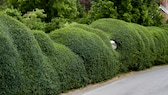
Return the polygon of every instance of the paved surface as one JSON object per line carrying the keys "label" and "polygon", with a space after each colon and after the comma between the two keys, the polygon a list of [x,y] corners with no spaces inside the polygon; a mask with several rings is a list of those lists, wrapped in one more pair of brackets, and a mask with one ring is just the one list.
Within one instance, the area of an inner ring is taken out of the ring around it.
{"label": "paved surface", "polygon": [[97,87],[86,91],[82,91],[77,93],[71,93],[71,95],[168,95],[168,66],[165,66],[161,67],[145,71],[146,72],[141,72],[137,74],[132,75],[121,79],[107,84],[103,86]]}

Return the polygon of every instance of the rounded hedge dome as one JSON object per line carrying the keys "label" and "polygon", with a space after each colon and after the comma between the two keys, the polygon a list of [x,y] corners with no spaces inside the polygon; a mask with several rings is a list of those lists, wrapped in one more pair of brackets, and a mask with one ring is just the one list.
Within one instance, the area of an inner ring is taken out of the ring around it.
{"label": "rounded hedge dome", "polygon": [[[142,30],[140,29],[145,29],[135,24],[133,24],[125,22],[120,20],[108,18],[103,18],[105,19],[100,19],[96,21],[95,21],[89,26],[93,26],[91,27],[99,29],[103,31],[109,35],[110,39],[112,39],[117,43],[117,47],[116,51],[120,53],[120,61],[122,64],[121,70],[124,71],[133,70],[137,70],[144,69],[151,66],[153,64],[149,61],[152,61],[148,58],[150,58],[150,54],[146,52],[148,52],[150,51],[149,46],[149,40],[143,32],[148,31],[146,30]],[[147,59],[144,59],[145,58]]]}
{"label": "rounded hedge dome", "polygon": [[86,31],[94,33],[98,35],[105,43],[110,49],[111,47],[110,39],[106,33],[103,33],[105,32],[99,29],[94,28],[88,25],[75,23],[73,23],[69,25],[71,26],[69,27],[74,27],[82,29]]}
{"label": "rounded hedge dome", "polygon": [[116,59],[117,59],[115,55],[107,46],[101,38],[95,34],[90,32],[88,32],[79,28],[71,27],[67,27],[62,29],[56,30],[54,31],[49,34],[52,40],[58,43],[64,44],[64,45],[68,47],[74,52],[80,56],[84,61],[85,66],[90,82],[94,82],[93,83],[101,81],[112,77],[113,76],[114,76],[118,69],[116,62],[117,62]]}
{"label": "rounded hedge dome", "polygon": [[23,24],[16,20],[8,16],[4,15],[0,15],[1,35],[1,46],[2,46],[0,51],[1,57],[2,60],[0,60],[1,66],[1,74],[0,76],[2,80],[1,81],[1,93],[9,95],[15,94],[16,95],[21,94],[19,95],[32,94],[38,94],[42,95],[51,94],[58,94],[60,87],[59,81],[57,73],[58,72],[54,72],[54,69],[48,64],[43,55],[39,45],[37,41],[29,29],[23,25]]}
{"label": "rounded hedge dome", "polygon": [[158,27],[148,27],[149,32],[152,34],[152,37],[155,43],[155,54],[156,56],[155,61],[154,59],[156,65],[163,64],[167,64],[168,60],[168,34],[167,30],[162,29]]}
{"label": "rounded hedge dome", "polygon": [[49,37],[49,36],[42,31],[36,31],[38,30],[34,31],[33,32],[33,33],[35,37],[38,42],[41,49],[44,55],[45,55],[48,62],[55,70],[55,72],[57,72],[59,76],[61,84],[61,91],[63,92],[67,90],[79,87],[84,86],[88,83],[88,78],[85,67],[83,61],[79,56],[74,53],[68,48],[63,45],[56,43],[53,42]]}

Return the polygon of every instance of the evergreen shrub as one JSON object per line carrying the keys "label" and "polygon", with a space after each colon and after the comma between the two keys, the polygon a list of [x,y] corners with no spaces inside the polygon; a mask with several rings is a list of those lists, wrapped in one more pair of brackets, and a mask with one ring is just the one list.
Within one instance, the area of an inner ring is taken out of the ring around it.
{"label": "evergreen shrub", "polygon": [[[47,62],[47,61],[43,55],[39,45],[35,38],[28,28],[24,26],[24,25],[15,19],[12,18],[5,15],[0,15],[0,20],[1,30],[2,28],[1,34],[9,39],[6,43],[4,42],[3,42],[5,46],[4,46],[7,50],[1,49],[5,51],[2,52],[4,56],[2,59],[4,60],[1,65],[1,67],[6,65],[3,64],[9,64],[7,65],[11,68],[2,67],[7,69],[3,70],[2,74],[10,73],[9,74],[10,79],[13,77],[16,77],[12,80],[7,80],[1,82],[3,87],[3,91],[1,88],[1,92],[6,94],[10,94],[11,93],[16,95],[18,94],[22,95],[29,94],[37,94],[41,95],[52,94],[57,94],[59,93],[60,85],[59,78],[57,74],[54,70]],[[20,80],[19,74],[16,73],[23,69],[23,72],[20,72],[23,76],[21,80],[25,81],[22,83]],[[14,81],[16,82],[15,84],[9,84]],[[20,70],[18,69],[21,64],[22,66]],[[10,78],[10,74],[15,73],[17,74],[13,74]],[[16,84],[19,80],[21,83]],[[8,47],[11,51],[7,51]],[[21,85],[19,84],[23,85],[24,86],[17,86],[17,85]],[[16,88],[12,90],[15,86]],[[9,53],[11,54],[9,56],[8,52]],[[6,46],[8,45],[10,45],[10,46]],[[17,76],[14,75],[18,75],[18,77]],[[12,56],[14,57],[9,57]],[[14,72],[11,71],[13,70]],[[12,72],[7,72],[10,71]]]}
{"label": "evergreen shrub", "polygon": [[110,39],[106,33],[104,33],[104,31],[97,29],[93,28],[88,25],[75,23],[70,24],[71,27],[76,27],[84,30],[90,32],[97,34],[105,43],[107,46],[111,48],[111,46]]}
{"label": "evergreen shrub", "polygon": [[[151,64],[149,58],[150,55],[145,53],[147,52],[145,51],[150,52],[147,49],[149,45],[147,45],[146,44],[145,40],[146,41],[148,42],[146,43],[149,44],[149,41],[147,37],[143,34],[143,30],[141,31],[139,26],[138,26],[134,24],[130,24],[120,20],[108,18],[103,18],[105,19],[102,19],[95,21],[91,24],[89,25],[92,26],[94,28],[100,29],[109,35],[110,39],[112,39],[115,41],[116,41],[118,47],[117,47],[116,51],[118,51],[121,56],[120,57],[120,61],[122,64],[121,69],[122,73],[123,71],[136,70],[144,69],[151,66]],[[145,60],[144,62],[144,58],[146,58]],[[143,38],[144,37],[146,38]]]}
{"label": "evergreen shrub", "polygon": [[148,29],[152,35],[153,40],[154,38],[155,46],[155,51],[156,57],[154,61],[155,61],[155,65],[166,64],[167,64],[168,60],[168,48],[167,50],[168,46],[168,35],[167,30],[159,28],[160,27],[156,27],[152,26],[154,27],[148,27]]}
{"label": "evergreen shrub", "polygon": [[88,32],[79,28],[71,27],[68,27],[53,31],[49,34],[52,40],[56,42],[56,43],[60,43],[65,45],[70,48],[70,49],[81,57],[84,61],[85,66],[89,79],[89,83],[94,83],[102,81],[106,79],[110,78],[115,75],[118,69],[116,62],[116,59],[114,55],[101,38],[95,34],[90,32]]}
{"label": "evergreen shrub", "polygon": [[138,64],[140,64],[139,67],[139,69],[143,69],[151,67],[153,65],[155,57],[155,51],[154,53],[155,44],[153,39],[152,38],[152,37],[148,31],[149,30],[145,27],[137,24],[132,23],[128,23],[127,27],[128,26],[132,31],[132,32],[137,33],[139,33],[135,35],[140,35],[137,41],[138,43],[136,47],[138,47],[136,48],[141,50],[139,50],[140,52],[138,59],[138,60],[142,60],[141,61],[137,61]]}
{"label": "evergreen shrub", "polygon": [[[161,26],[159,27],[162,28],[162,31],[164,35],[166,38],[166,42],[168,43],[168,24],[164,24]],[[166,62],[168,65],[168,49],[166,49],[166,56],[165,54],[166,58]],[[168,45],[167,43],[165,47],[168,48]],[[163,31],[163,29],[164,29],[164,30]]]}
{"label": "evergreen shrub", "polygon": [[7,95],[18,94],[20,93],[24,83],[22,73],[23,73],[22,64],[21,60],[17,51],[14,47],[9,37],[4,35],[3,34],[3,28],[1,24],[0,31],[0,86],[1,92],[0,90],[0,95]]}
{"label": "evergreen shrub", "polygon": [[41,49],[43,53],[47,58],[48,63],[55,69],[55,72],[59,72],[58,73],[61,83],[61,91],[63,92],[70,89],[77,88],[82,87],[80,86],[85,86],[88,82],[88,78],[87,76],[85,67],[83,61],[79,56],[75,54],[68,48],[63,45],[55,43],[49,38],[49,36],[42,31],[37,31],[36,29],[33,33],[35,37],[38,42]]}

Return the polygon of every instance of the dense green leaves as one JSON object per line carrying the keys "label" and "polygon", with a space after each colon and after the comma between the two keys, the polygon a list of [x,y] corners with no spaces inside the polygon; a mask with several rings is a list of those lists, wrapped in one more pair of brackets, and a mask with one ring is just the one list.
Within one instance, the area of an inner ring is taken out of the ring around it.
{"label": "dense green leaves", "polygon": [[84,61],[85,67],[89,78],[91,83],[99,82],[109,78],[113,76],[117,73],[118,69],[117,58],[115,55],[114,51],[111,51],[103,41],[100,37],[93,33],[83,30],[79,28],[72,27],[69,27],[54,31],[50,33],[50,36],[55,42],[63,44],[70,48],[70,49],[81,57]]}
{"label": "dense green leaves", "polygon": [[[27,13],[22,17],[20,12],[14,9],[10,10],[6,9],[5,13],[15,18],[10,17],[5,15],[0,14],[0,83],[0,87],[1,91],[0,94],[4,94],[6,95],[13,94],[26,95],[24,94],[47,95],[56,95],[62,92],[87,85],[89,83],[94,83],[102,81],[111,78],[117,74],[124,71],[137,70],[145,69],[153,65],[168,64],[168,37],[167,26],[166,24],[159,27],[146,27],[136,24],[132,23],[128,23],[117,19],[106,18],[95,21],[90,25],[86,25],[74,23],[65,25],[65,28],[53,31],[47,35],[43,31],[31,30],[27,27],[17,20],[23,21],[25,19],[29,18],[33,23],[33,21],[42,23],[42,19],[46,16],[43,12],[43,10],[39,10],[37,9],[31,12]],[[114,40],[117,44],[117,49],[113,50],[110,43],[110,40]],[[52,21],[53,27],[56,25],[64,25],[61,23],[55,23],[58,19]],[[30,20],[25,20],[26,23]],[[63,22],[65,20],[59,19]],[[37,27],[31,29],[38,29]]]}
{"label": "dense green leaves", "polygon": [[47,15],[47,17],[46,21],[50,21],[52,18],[57,17],[69,18],[73,18],[77,16],[78,12],[77,13],[76,0],[18,0],[20,1],[16,0],[8,0],[9,4],[15,8],[16,8],[22,12],[23,13],[28,13],[26,12],[31,11],[35,9],[35,8],[44,9],[44,10]]}
{"label": "dense green leaves", "polygon": [[[92,27],[97,28],[102,30],[108,34],[110,38],[116,41],[118,46],[117,50],[120,54],[120,61],[122,64],[121,71],[134,70],[139,70],[144,69],[150,67],[155,64],[162,64],[166,63],[166,59],[167,53],[166,54],[167,48],[167,42],[166,38],[167,36],[166,31],[159,28],[154,27],[149,29],[145,27],[136,24],[128,23],[124,22],[124,21],[113,19],[101,19],[96,21],[91,24]],[[158,42],[161,41],[160,43]]]}
{"label": "dense green leaves", "polygon": [[[47,16],[43,21],[49,22],[56,18],[63,19],[68,19],[71,21],[76,21],[76,22],[89,24],[94,21],[101,18],[115,18],[123,20],[129,22],[137,23],[142,25],[149,26],[156,25],[160,25],[161,23],[162,15],[161,17],[158,1],[154,0],[48,0],[50,1],[42,0],[7,0],[8,4],[7,4],[9,8],[15,8],[22,12],[22,14],[35,10],[36,8],[44,10],[44,13],[48,15]],[[55,29],[60,28],[59,23],[62,23],[62,20],[59,21],[55,23],[58,23],[56,24],[52,22],[47,25],[47,32],[49,32],[54,29],[49,30],[51,29],[48,28],[53,28]],[[51,25],[56,25],[56,27],[48,27]]]}
{"label": "dense green leaves", "polygon": [[29,28],[33,30],[44,30],[42,31],[46,30],[46,23],[41,20],[45,18],[46,18],[46,14],[44,14],[44,10],[42,9],[38,9],[36,8],[35,10],[25,13],[22,17],[22,13],[16,9],[10,9],[8,8],[4,10],[3,13],[13,17],[14,18],[18,20],[24,24]]}
{"label": "dense green leaves", "polygon": [[0,32],[0,39],[1,44],[0,51],[0,79],[1,83],[0,85],[1,91],[0,93],[3,94],[7,95],[12,94],[18,94],[22,95],[26,94],[55,95],[59,93],[63,92],[67,90],[79,87],[84,86],[88,83],[88,79],[84,65],[82,59],[71,51],[71,50],[63,45],[58,44],[53,42],[47,35],[42,32],[34,31],[34,36],[31,31],[31,30],[15,19],[12,19],[12,18],[5,15],[0,15],[0,25],[1,23]]}
{"label": "dense green leaves", "polygon": [[154,60],[156,65],[164,64],[168,62],[168,48],[167,50],[168,46],[168,38],[167,40],[168,35],[166,30],[156,27],[148,27],[149,31],[150,31],[155,42],[155,52],[156,56],[155,60]]}
{"label": "dense green leaves", "polygon": [[41,48],[43,53],[46,57],[49,64],[53,67],[55,72],[59,72],[58,73],[60,79],[61,85],[61,92],[64,92],[70,89],[76,88],[78,87],[85,86],[88,82],[88,77],[86,73],[85,67],[84,66],[83,61],[80,57],[75,54],[68,48],[60,44],[55,43],[50,39],[48,35],[41,31],[33,31],[34,35],[38,42],[40,47]]}
{"label": "dense green leaves", "polygon": [[87,23],[89,23],[95,20],[102,18],[115,18],[123,20],[129,22],[137,23],[143,25],[147,26],[156,25],[160,25],[161,23],[162,16],[161,16],[158,2],[154,0],[94,0],[91,5],[91,7],[88,13],[88,18],[86,19],[89,19]]}
{"label": "dense green leaves", "polygon": [[91,8],[89,12],[89,19],[94,20],[92,21],[102,18],[117,18],[117,14],[118,16],[117,11],[115,6],[114,8],[114,3],[110,1],[106,1],[108,0],[104,1],[100,0],[96,2],[93,2]]}
{"label": "dense green leaves", "polygon": [[9,37],[9,36],[4,35],[4,33],[3,32],[4,30],[1,24],[0,33],[0,89],[1,89],[0,93],[1,95],[18,94],[22,92],[23,85],[24,83],[22,74],[23,72],[23,67],[22,69],[23,65],[21,59],[17,51],[14,47],[12,41]]}
{"label": "dense green leaves", "polygon": [[[56,72],[53,72],[53,68],[49,65],[47,63],[36,40],[32,34],[31,34],[29,29],[25,26],[19,22],[7,16],[0,15],[0,22],[3,27],[2,34],[5,36],[9,37],[10,41],[12,44],[11,49],[12,47],[14,48],[16,52],[14,52],[15,55],[18,54],[20,59],[16,59],[16,63],[12,62],[9,64],[12,64],[20,66],[22,62],[22,69],[24,70],[22,73],[23,77],[22,80],[24,80],[22,88],[18,89],[16,89],[20,91],[19,94],[31,94],[31,93],[44,95],[48,93],[52,94],[56,93],[55,94],[59,92],[60,87],[58,76]],[[4,89],[5,93],[9,94],[11,94],[6,92],[8,91],[10,91],[10,85],[5,84],[5,82],[1,82],[8,86],[5,87],[6,91]],[[10,70],[10,69],[13,70],[11,68],[7,68]],[[6,71],[3,72],[7,72],[7,69]],[[18,94],[18,91],[17,93],[14,94]],[[9,59],[11,58],[10,56]],[[13,93],[15,92],[10,92]]]}

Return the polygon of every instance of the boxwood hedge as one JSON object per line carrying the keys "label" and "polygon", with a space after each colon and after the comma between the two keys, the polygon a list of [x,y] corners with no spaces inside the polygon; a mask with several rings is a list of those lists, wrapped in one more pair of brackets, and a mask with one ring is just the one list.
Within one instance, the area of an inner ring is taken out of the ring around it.
{"label": "boxwood hedge", "polygon": [[[45,59],[39,46],[38,43],[34,37],[30,30],[21,23],[16,20],[4,15],[0,15],[1,35],[1,39],[3,40],[4,39],[1,44],[1,52],[0,52],[2,56],[1,57],[1,67],[4,69],[1,69],[1,79],[2,77],[1,84],[1,93],[6,93],[4,94],[10,95],[11,93],[16,95],[18,94],[22,95],[29,94],[38,94],[42,95],[51,94],[56,94],[59,92],[60,86],[58,76],[56,72],[55,73],[53,67],[50,66]],[[12,51],[8,51],[7,49],[11,50]],[[22,72],[23,71],[19,71],[23,69],[24,71]],[[5,36],[6,37],[8,38],[6,40]],[[20,75],[18,72],[20,72],[21,76]],[[10,75],[8,76],[5,75]],[[24,80],[22,81],[19,80]]]}
{"label": "boxwood hedge", "polygon": [[79,28],[71,27],[67,27],[62,29],[56,30],[54,31],[49,34],[52,40],[58,43],[61,43],[65,45],[70,48],[70,49],[81,57],[84,61],[85,67],[89,78],[91,83],[93,83],[105,80],[106,79],[110,78],[116,74],[117,68],[116,59],[112,51],[111,53],[109,49],[107,46],[101,38],[95,34],[90,32],[88,32]]}
{"label": "boxwood hedge", "polygon": [[24,82],[23,79],[22,73],[23,73],[22,67],[22,63],[18,53],[17,50],[16,50],[11,42],[10,38],[4,35],[3,34],[3,29],[1,28],[3,28],[1,25],[0,30],[0,86],[1,92],[0,90],[0,95],[7,95],[18,94],[22,91],[20,91],[23,87]]}
{"label": "boxwood hedge", "polygon": [[107,18],[102,19],[98,20],[94,22],[89,26],[103,30],[104,32],[108,34],[111,39],[115,40],[118,46],[117,50],[120,54],[120,60],[122,64],[121,71],[136,70],[144,69],[151,66],[152,64],[150,58],[149,60],[150,56],[149,51],[150,53],[149,44],[150,42],[148,38],[145,34],[142,33],[146,31],[143,27],[144,30],[141,30],[141,27],[135,24],[126,23],[126,22],[120,20]]}
{"label": "boxwood hedge", "polygon": [[76,27],[84,30],[90,32],[97,34],[105,43],[108,47],[112,49],[111,46],[110,39],[106,33],[104,33],[104,31],[94,28],[93,28],[88,25],[75,23],[73,23],[69,25],[71,26],[69,27]]}
{"label": "boxwood hedge", "polygon": [[75,54],[68,48],[60,44],[54,43],[49,37],[49,36],[42,31],[33,31],[34,34],[36,39],[38,42],[41,48],[43,53],[47,58],[48,63],[55,69],[55,72],[58,72],[59,78],[60,76],[61,86],[61,91],[63,92],[67,90],[83,86],[87,84],[88,82],[88,78],[86,72],[85,65],[84,67],[83,61],[79,56]]}
{"label": "boxwood hedge", "polygon": [[137,56],[139,56],[138,59],[139,60],[141,60],[136,62],[139,64],[140,64],[138,68],[140,69],[144,69],[150,67],[154,64],[155,54],[154,50],[155,48],[155,44],[153,39],[152,38],[152,37],[148,31],[149,30],[145,27],[137,24],[132,23],[128,23],[128,25],[127,26],[133,31],[131,32],[137,33],[139,33],[135,35],[140,35],[138,39],[137,38],[137,43],[138,43],[136,47],[138,47],[136,48],[141,50],[139,50],[140,52],[138,53],[141,53]]}
{"label": "boxwood hedge", "polygon": [[[26,27],[18,21],[8,16],[0,14],[0,81],[0,95],[27,95],[32,94],[37,95],[53,95],[58,94],[67,90],[84,86],[89,83],[94,83],[102,81],[110,78],[119,73],[119,67],[121,71],[138,70],[144,69],[149,67],[153,65],[164,64],[168,63],[168,31],[167,33],[168,28],[165,26],[161,26],[163,29],[156,27],[146,27],[131,23],[127,23],[123,21],[109,18],[97,20],[90,25],[85,25],[74,23],[64,28],[57,30],[53,31],[48,35],[40,31],[32,31]],[[113,50],[110,43],[110,40],[114,40],[118,45],[116,50]],[[118,63],[118,56],[120,61]]]}
{"label": "boxwood hedge", "polygon": [[154,61],[155,61],[155,65],[166,64],[168,63],[168,35],[166,30],[156,27],[148,27],[149,30],[152,35],[153,40],[154,39],[155,44],[156,48],[155,46],[155,51],[156,57]]}

